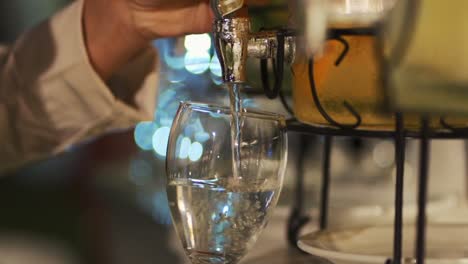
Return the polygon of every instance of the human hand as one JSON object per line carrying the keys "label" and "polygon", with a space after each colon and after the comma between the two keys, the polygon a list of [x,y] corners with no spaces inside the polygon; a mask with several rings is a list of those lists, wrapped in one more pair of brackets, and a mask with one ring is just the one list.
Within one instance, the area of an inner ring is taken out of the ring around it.
{"label": "human hand", "polygon": [[149,40],[162,37],[170,37],[188,34],[201,33],[207,32],[211,30],[213,19],[213,14],[211,10],[209,0],[126,0],[129,13],[129,21],[127,21],[143,38]]}
{"label": "human hand", "polygon": [[[208,0],[90,0],[85,0],[84,17],[85,38],[90,59],[99,75],[106,80],[118,67],[124,64],[134,56],[153,39],[208,32],[211,30],[214,17]],[[245,0],[246,4],[253,5],[266,4],[269,0]]]}
{"label": "human hand", "polygon": [[[131,19],[130,23],[145,37],[151,39],[161,37],[170,37],[182,35],[207,32],[211,30],[213,22],[214,16],[210,6],[210,0],[126,0],[131,14]],[[266,5],[270,0],[243,0],[247,5]]]}

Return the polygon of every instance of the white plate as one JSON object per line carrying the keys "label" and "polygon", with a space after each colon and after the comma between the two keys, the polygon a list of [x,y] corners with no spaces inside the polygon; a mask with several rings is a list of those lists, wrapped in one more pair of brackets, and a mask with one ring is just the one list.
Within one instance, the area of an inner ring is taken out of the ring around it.
{"label": "white plate", "polygon": [[[384,264],[387,259],[391,258],[393,251],[393,226],[377,226],[373,227],[360,228],[337,231],[318,231],[301,237],[298,243],[299,248],[308,253],[328,260],[336,264]],[[427,226],[426,259],[426,264],[468,264],[468,225],[462,224],[431,224]],[[403,233],[403,259],[402,263],[416,263],[413,258],[414,254],[415,237],[416,231],[414,225],[405,225]]]}

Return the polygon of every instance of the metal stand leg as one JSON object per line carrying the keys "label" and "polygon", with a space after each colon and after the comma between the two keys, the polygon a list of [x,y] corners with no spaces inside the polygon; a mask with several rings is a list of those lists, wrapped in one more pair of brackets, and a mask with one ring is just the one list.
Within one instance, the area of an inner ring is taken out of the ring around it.
{"label": "metal stand leg", "polygon": [[421,131],[420,154],[419,177],[418,204],[417,230],[416,247],[416,260],[418,264],[424,264],[425,258],[425,251],[426,229],[426,209],[427,199],[428,177],[428,161],[430,152],[429,139],[429,123],[428,119],[424,118],[421,122]]}
{"label": "metal stand leg", "polygon": [[322,167],[323,173],[321,193],[320,218],[320,229],[323,230],[327,228],[328,224],[328,208],[329,200],[330,178],[330,169],[331,149],[333,140],[332,136],[327,135],[325,138],[324,146],[323,169]]}
{"label": "metal stand leg", "polygon": [[404,127],[403,119],[403,115],[397,112],[396,117],[396,123],[395,146],[396,176],[395,202],[394,231],[393,259],[393,262],[388,262],[395,264],[400,264],[402,257],[402,236],[403,214],[403,201],[404,179],[405,146],[406,147]]}
{"label": "metal stand leg", "polygon": [[300,230],[309,220],[309,217],[305,216],[304,213],[304,162],[306,158],[306,154],[308,143],[306,135],[301,135],[299,154],[296,166],[298,168],[296,180],[295,185],[295,191],[294,206],[290,216],[288,220],[288,226],[287,237],[289,242],[291,246],[297,247],[297,242]]}

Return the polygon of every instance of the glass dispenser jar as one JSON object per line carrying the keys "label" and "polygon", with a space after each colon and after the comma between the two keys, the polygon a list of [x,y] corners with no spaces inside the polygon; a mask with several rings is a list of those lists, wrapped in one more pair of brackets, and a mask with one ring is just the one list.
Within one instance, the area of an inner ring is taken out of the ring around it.
{"label": "glass dispenser jar", "polygon": [[[394,130],[395,124],[393,114],[388,111],[386,107],[388,102],[381,77],[381,65],[379,59],[382,55],[377,46],[377,36],[372,34],[362,34],[363,30],[375,28],[375,23],[392,11],[396,0],[336,0],[324,1],[308,1],[315,4],[309,8],[305,0],[304,29],[306,44],[305,52],[309,53],[296,56],[296,61],[293,67],[294,78],[293,95],[296,117],[300,122],[316,125],[337,126],[324,117],[324,112],[338,124],[348,127],[370,130]],[[410,130],[419,129],[420,115],[416,114],[405,115],[405,127]],[[456,118],[448,118],[446,122],[456,127],[466,126],[468,119]],[[433,115],[430,126],[436,129],[442,128],[440,121],[440,116]],[[346,34],[332,34],[325,40],[326,31],[331,32],[346,31]],[[325,13],[322,17],[309,18],[319,13]],[[309,65],[309,57],[313,57],[313,63]],[[356,115],[360,116],[362,122],[358,122]],[[323,39],[320,40],[320,32],[323,32]],[[318,50],[317,41],[322,41]],[[314,51],[313,56],[309,54]]]}

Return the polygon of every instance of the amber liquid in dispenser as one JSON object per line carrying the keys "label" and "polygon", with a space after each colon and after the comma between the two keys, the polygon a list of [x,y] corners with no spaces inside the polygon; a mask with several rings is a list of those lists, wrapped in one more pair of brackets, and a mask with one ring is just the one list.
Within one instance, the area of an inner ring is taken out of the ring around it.
{"label": "amber liquid in dispenser", "polygon": [[[339,66],[335,66],[335,62],[342,52],[344,48],[343,44],[334,40],[330,40],[326,43],[323,53],[314,60],[314,76],[317,94],[323,107],[332,118],[342,124],[354,124],[357,119],[342,105],[345,100],[362,116],[362,122],[358,129],[379,130],[395,130],[395,121],[392,114],[385,107],[385,92],[382,86],[380,72],[380,67],[376,54],[376,38],[372,36],[343,36],[349,45],[349,51]],[[329,122],[325,120],[314,104],[308,74],[308,63],[306,55],[298,55],[293,66],[294,78],[294,84],[293,94],[295,114],[300,121],[308,124],[330,126]],[[417,130],[420,126],[420,116],[416,114],[405,114],[405,127],[410,130]],[[468,124],[467,120],[448,118],[449,122],[457,126]],[[441,128],[438,115],[434,117],[431,121],[431,127],[438,129]],[[358,27],[363,25],[333,25],[332,28],[349,28]]]}
{"label": "amber liquid in dispenser", "polygon": [[[391,122],[388,117],[378,114],[378,107],[382,100],[381,95],[381,90],[376,88],[378,84],[377,65],[374,55],[374,49],[375,41],[373,37],[363,36],[344,37],[350,47],[349,52],[339,66],[335,66],[335,62],[343,50],[343,44],[332,40],[327,42],[323,54],[314,61],[314,75],[316,90],[322,105],[329,115],[334,118],[338,123],[350,124],[355,123],[355,119],[342,104],[345,100],[349,102],[357,112],[361,114],[366,128],[377,128]],[[328,123],[314,105],[308,74],[308,62],[305,56],[297,56],[297,62],[293,65],[294,77],[294,100],[296,117],[301,121],[309,124],[328,125]]]}

